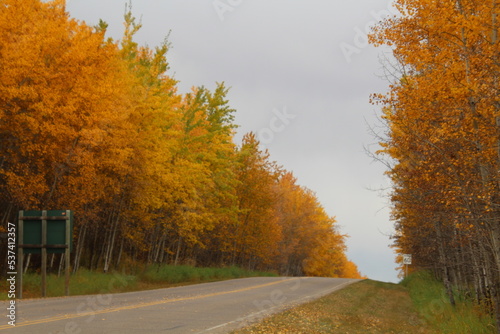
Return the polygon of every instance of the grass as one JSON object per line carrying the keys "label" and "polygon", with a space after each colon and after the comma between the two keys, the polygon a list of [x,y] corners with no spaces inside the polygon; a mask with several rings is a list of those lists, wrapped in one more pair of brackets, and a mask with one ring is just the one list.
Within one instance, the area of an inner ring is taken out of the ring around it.
{"label": "grass", "polygon": [[282,313],[270,317],[258,324],[233,332],[235,334],[262,333],[348,333],[352,334],[361,333],[409,333],[492,334],[496,333],[493,318],[484,312],[473,303],[457,295],[457,307],[452,307],[446,297],[444,287],[429,274],[424,272],[412,275],[400,284],[394,284],[368,280],[361,281],[320,299],[291,309]]}
{"label": "grass", "polygon": [[201,268],[183,265],[179,266],[170,266],[166,265],[160,266],[155,265],[147,268],[145,272],[141,276],[142,280],[153,283],[166,282],[170,284],[174,284],[190,282],[193,283],[237,278],[261,276],[276,276],[276,274],[266,272],[252,271],[245,270],[235,266],[219,268]]}
{"label": "grass", "polygon": [[[151,265],[133,275],[129,275],[116,272],[110,273],[95,272],[84,269],[80,269],[76,274],[71,275],[70,282],[70,295],[79,295],[136,291],[215,281],[236,278],[262,276],[277,276],[268,272],[249,271],[237,267],[215,268],[202,268],[189,266]],[[41,275],[34,273],[29,273],[23,276],[23,298],[41,298]],[[64,275],[59,277],[51,273],[47,278],[47,297],[64,296]],[[7,280],[0,280],[0,300],[7,300]]]}
{"label": "grass", "polygon": [[435,333],[418,314],[414,308],[406,288],[400,285],[369,280],[364,280],[349,286],[341,290],[312,302],[297,307],[273,316],[254,326],[233,332],[238,334],[257,333],[381,333],[387,334],[392,333],[396,334],[411,333]]}
{"label": "grass", "polygon": [[462,334],[485,334],[496,333],[495,323],[493,317],[488,314],[485,310],[471,300],[455,292],[456,307],[452,306],[446,294],[443,284],[433,278],[430,273],[423,271],[410,275],[407,279],[403,280],[402,285],[408,288],[412,300],[416,309],[428,323],[432,325],[439,333]]}

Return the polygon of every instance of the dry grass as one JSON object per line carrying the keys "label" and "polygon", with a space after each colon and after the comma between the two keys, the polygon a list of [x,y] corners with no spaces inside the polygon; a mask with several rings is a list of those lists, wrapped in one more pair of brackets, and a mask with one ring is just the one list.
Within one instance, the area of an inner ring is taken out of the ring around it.
{"label": "dry grass", "polygon": [[295,334],[304,333],[381,333],[386,334],[419,333],[426,334],[435,333],[418,314],[414,309],[411,299],[406,288],[400,285],[369,280],[365,280],[313,302],[305,304],[269,318],[254,326],[233,332],[238,334],[255,333],[291,333]]}

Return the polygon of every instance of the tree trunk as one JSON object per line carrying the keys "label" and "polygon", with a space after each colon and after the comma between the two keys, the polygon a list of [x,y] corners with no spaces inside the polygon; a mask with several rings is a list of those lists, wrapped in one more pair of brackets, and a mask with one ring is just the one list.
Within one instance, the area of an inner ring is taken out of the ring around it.
{"label": "tree trunk", "polygon": [[120,247],[116,263],[116,266],[118,269],[121,261],[121,259],[124,246],[124,243],[125,241],[123,237],[121,239]]}
{"label": "tree trunk", "polygon": [[85,240],[87,228],[87,224],[85,222],[81,227],[79,232],[78,241],[75,253],[74,260],[73,273],[76,273],[78,270],[80,265],[80,261],[83,250],[85,244]]}
{"label": "tree trunk", "polygon": [[58,277],[60,277],[63,267],[65,263],[65,255],[63,252],[60,257],[60,261],[58,269]]}
{"label": "tree trunk", "polygon": [[33,254],[29,253],[27,256],[27,258],[25,262],[26,263],[25,266],[23,273],[23,274],[27,274],[26,273],[30,264],[31,255]]}
{"label": "tree trunk", "polygon": [[178,264],[178,262],[180,254],[181,247],[182,237],[179,237],[177,244],[177,248],[176,255],[174,263],[174,266],[177,266]]}
{"label": "tree trunk", "polygon": [[450,279],[449,266],[444,245],[444,241],[441,229],[440,222],[435,222],[434,224],[436,232],[437,238],[439,256],[443,275],[443,280],[449,300],[450,300],[451,305],[455,306],[456,305],[452,287]]}
{"label": "tree trunk", "polygon": [[104,272],[108,272],[112,257],[114,246],[116,235],[118,224],[118,216],[117,218],[114,222],[112,227],[112,231],[110,234],[110,238],[108,242],[108,246],[105,257]]}

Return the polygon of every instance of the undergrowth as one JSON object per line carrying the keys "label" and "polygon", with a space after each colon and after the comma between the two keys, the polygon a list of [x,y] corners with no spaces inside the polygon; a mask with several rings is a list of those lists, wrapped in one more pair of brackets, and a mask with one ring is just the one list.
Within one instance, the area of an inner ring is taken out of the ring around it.
{"label": "undergrowth", "polygon": [[[189,284],[247,277],[266,276],[277,276],[276,274],[267,272],[251,271],[236,267],[210,268],[196,267],[184,265],[177,266],[169,265],[151,265],[136,271],[132,274],[117,272],[106,273],[81,269],[70,277],[70,295],[80,295],[125,292],[160,288]],[[41,298],[41,277],[39,273],[31,272],[23,275],[23,298]],[[65,275],[48,274],[46,279],[47,285],[47,297],[65,296]],[[0,280],[0,300],[7,300],[8,294],[7,280]]]}
{"label": "undergrowth", "polygon": [[450,302],[443,284],[435,279],[430,272],[422,271],[413,274],[403,280],[401,284],[408,288],[411,298],[416,309],[424,319],[441,333],[466,334],[485,334],[496,333],[494,318],[483,308],[472,300],[456,291],[454,293],[456,304],[454,307]]}

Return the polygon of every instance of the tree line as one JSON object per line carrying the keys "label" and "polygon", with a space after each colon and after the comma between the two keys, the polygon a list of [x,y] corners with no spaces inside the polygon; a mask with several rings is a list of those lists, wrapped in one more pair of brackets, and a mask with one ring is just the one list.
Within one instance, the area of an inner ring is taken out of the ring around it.
{"label": "tree line", "polygon": [[73,271],[82,266],[95,270],[107,271],[125,268],[135,263],[187,263],[206,266],[238,265],[249,269],[273,270],[282,274],[348,277],[360,277],[357,266],[346,258],[345,235],[341,234],[334,218],[327,214],[313,192],[299,185],[293,174],[271,160],[267,151],[261,149],[255,135],[248,132],[239,145],[234,142],[235,129],[234,112],[227,99],[228,88],[220,82],[213,91],[199,86],[184,94],[177,92],[177,81],[168,75],[168,41],[154,48],[138,45],[133,37],[141,27],[128,8],[124,17],[125,28],[122,39],[117,41],[106,37],[107,23],[101,22],[93,28],[68,16],[63,0],[44,2],[37,0],[0,0],[0,231],[16,219],[18,210],[71,209],[75,214]]}
{"label": "tree line", "polygon": [[446,286],[451,303],[455,303],[453,290],[458,289],[487,307],[496,317],[500,334],[500,74],[499,2],[494,1],[472,0],[454,0],[440,1],[420,0],[398,1],[394,3],[401,14],[387,18],[376,26],[371,36],[371,43],[391,46],[394,62],[387,68],[394,79],[387,94],[373,94],[373,102],[381,105],[383,109],[382,119],[388,132],[381,134],[382,156],[390,157],[388,174],[394,186],[392,194],[392,215],[396,228],[394,246],[399,254],[413,254],[414,268],[433,270]]}

